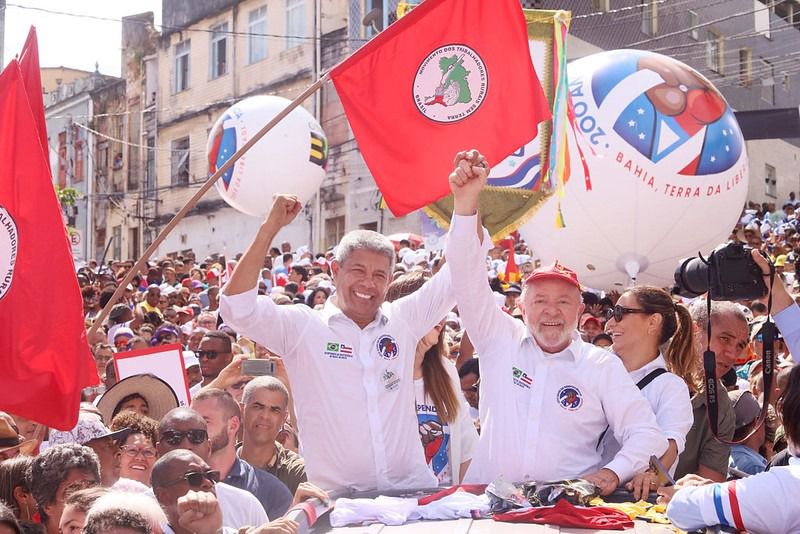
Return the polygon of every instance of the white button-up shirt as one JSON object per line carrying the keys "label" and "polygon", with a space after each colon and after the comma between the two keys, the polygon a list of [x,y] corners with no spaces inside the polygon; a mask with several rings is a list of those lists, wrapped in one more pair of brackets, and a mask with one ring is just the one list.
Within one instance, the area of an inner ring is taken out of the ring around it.
{"label": "white button-up shirt", "polygon": [[800,533],[800,500],[797,496],[800,491],[800,458],[791,457],[788,466],[774,467],[768,471],[737,480],[693,487],[685,486],[674,494],[667,508],[667,515],[675,527],[690,531],[700,530],[707,526],[719,525],[732,527],[737,531],[746,531],[752,533]]}
{"label": "white button-up shirt", "polygon": [[[640,391],[652,408],[659,426],[667,439],[675,440],[679,456],[685,448],[686,437],[693,423],[694,419],[689,391],[687,386],[683,379],[672,373],[668,372],[659,375]],[[666,362],[661,354],[640,368],[629,373],[632,381],[636,384],[654,370],[661,368],[666,369]],[[602,446],[604,461],[610,461],[620,449],[620,445],[609,430]],[[671,475],[675,474],[678,462],[677,457],[669,469]]]}
{"label": "white button-up shirt", "polygon": [[[667,442],[648,403],[631,380],[620,360],[612,353],[582,342],[575,331],[571,345],[558,354],[545,354],[523,323],[497,308],[487,281],[484,259],[476,232],[476,217],[454,216],[445,251],[462,320],[480,358],[481,383],[480,390],[481,437],[466,478],[466,482],[488,483],[501,476],[510,481],[534,480],[545,481],[572,478],[592,473],[604,467],[614,471],[622,481],[647,466],[651,453],[659,456],[666,451]],[[607,426],[623,441],[621,451],[607,464],[602,464],[597,442]]]}
{"label": "white button-up shirt", "polygon": [[284,358],[294,395],[300,434],[309,481],[327,490],[345,489],[359,491],[437,487],[437,480],[427,465],[419,437],[414,398],[413,366],[417,343],[454,306],[449,271],[446,266],[419,290],[404,298],[382,305],[374,321],[362,330],[329,299],[321,312],[304,305],[276,306],[269,297],[258,297],[256,288],[234,296],[221,295],[220,309],[226,323],[239,333],[263,345]]}

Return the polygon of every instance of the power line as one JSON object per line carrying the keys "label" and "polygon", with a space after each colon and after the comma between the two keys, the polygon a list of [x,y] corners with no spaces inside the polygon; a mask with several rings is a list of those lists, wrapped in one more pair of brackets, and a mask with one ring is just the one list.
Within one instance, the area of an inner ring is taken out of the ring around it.
{"label": "power line", "polygon": [[[282,39],[291,39],[313,41],[340,42],[366,42],[370,39],[362,38],[335,38],[300,35],[265,33],[237,31],[228,30],[224,31],[220,31],[216,29],[206,28],[179,27],[152,23],[153,27],[160,27],[162,32],[167,29],[173,33],[180,32],[192,32],[216,34],[221,34],[244,37],[256,37]],[[8,3],[6,7],[13,7],[21,9],[42,12],[50,14],[95,20],[109,22],[122,23],[124,19],[68,12],[38,7]],[[149,26],[151,22],[134,19],[128,19],[123,22]]]}
{"label": "power line", "polygon": [[688,28],[656,36],[650,38],[625,45],[625,47],[634,47],[653,42],[669,37],[683,34],[691,31],[709,26],[743,16],[771,9],[775,6],[783,3],[787,0],[779,0],[772,5],[761,8],[744,11],[695,25]]}

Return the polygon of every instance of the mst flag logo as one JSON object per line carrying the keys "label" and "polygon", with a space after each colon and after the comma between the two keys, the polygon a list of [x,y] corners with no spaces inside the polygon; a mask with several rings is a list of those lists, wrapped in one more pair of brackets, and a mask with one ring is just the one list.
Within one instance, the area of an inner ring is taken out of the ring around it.
{"label": "mst flag logo", "polygon": [[0,300],[4,297],[10,288],[12,283],[18,248],[18,232],[16,224],[6,209],[0,206]]}
{"label": "mst flag logo", "polygon": [[418,69],[413,84],[413,97],[418,110],[426,117],[439,123],[450,123],[460,121],[475,112],[486,98],[488,86],[488,76],[485,64],[479,55],[472,48],[458,44],[451,44],[438,48],[427,56]]}

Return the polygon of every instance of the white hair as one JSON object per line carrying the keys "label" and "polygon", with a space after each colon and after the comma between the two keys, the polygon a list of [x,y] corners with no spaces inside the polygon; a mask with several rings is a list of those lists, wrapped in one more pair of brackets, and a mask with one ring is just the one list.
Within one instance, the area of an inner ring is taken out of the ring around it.
{"label": "white hair", "polygon": [[288,406],[289,400],[289,392],[285,385],[278,379],[273,376],[261,376],[255,378],[246,384],[242,396],[242,405],[246,406],[249,402],[252,395],[258,390],[264,389],[270,391],[279,392],[283,395],[285,402],[284,406]]}
{"label": "white hair", "polygon": [[355,230],[346,234],[341,240],[335,250],[335,260],[342,265],[351,253],[357,250],[365,250],[386,256],[389,261],[389,272],[393,272],[396,258],[394,246],[390,240],[385,236],[377,232],[369,230]]}

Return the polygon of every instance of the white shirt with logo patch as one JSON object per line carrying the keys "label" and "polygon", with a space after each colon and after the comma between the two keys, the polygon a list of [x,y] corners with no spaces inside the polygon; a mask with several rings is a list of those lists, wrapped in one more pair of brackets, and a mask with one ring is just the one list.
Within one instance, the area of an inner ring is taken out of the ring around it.
{"label": "white shirt with logo patch", "polygon": [[[545,354],[537,344],[524,323],[497,309],[486,276],[483,255],[476,231],[476,218],[454,215],[446,249],[462,321],[480,357],[481,382],[480,389],[481,437],[464,482],[488,483],[501,476],[510,481],[549,481],[579,477],[607,467],[623,481],[647,466],[651,453],[660,456],[667,449],[667,441],[659,427],[649,404],[636,387],[618,358],[610,352],[581,341],[576,331],[568,348],[557,354]],[[622,443],[621,451],[607,464],[603,464],[597,448],[598,439],[608,425]]]}
{"label": "white shirt with logo patch", "polygon": [[420,442],[414,399],[413,364],[417,343],[455,304],[451,288],[449,268],[445,267],[415,293],[391,303],[385,302],[372,323],[362,330],[329,299],[322,310],[314,310],[304,305],[278,306],[267,296],[257,296],[256,288],[234,296],[221,295],[220,309],[226,323],[239,333],[263,345],[284,358],[292,387],[309,481],[329,491],[343,489],[362,491],[437,487],[437,479],[427,466]]}

